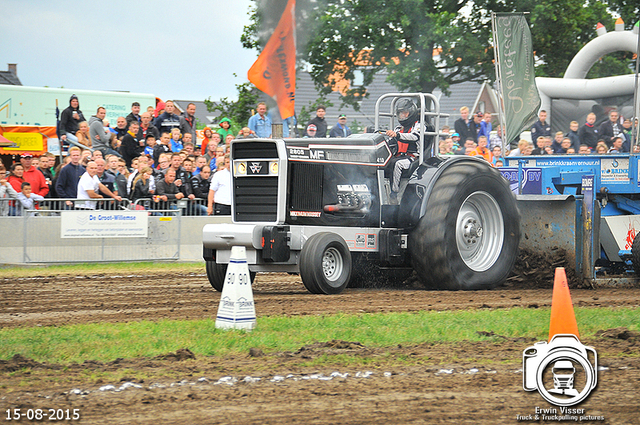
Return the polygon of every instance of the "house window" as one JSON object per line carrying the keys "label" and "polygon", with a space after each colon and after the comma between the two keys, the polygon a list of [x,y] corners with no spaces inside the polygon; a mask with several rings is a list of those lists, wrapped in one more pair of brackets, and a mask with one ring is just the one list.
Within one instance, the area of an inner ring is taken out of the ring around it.
{"label": "house window", "polygon": [[355,70],[354,72],[354,76],[351,82],[351,86],[354,87],[360,87],[364,85],[364,77],[363,72],[359,70]]}

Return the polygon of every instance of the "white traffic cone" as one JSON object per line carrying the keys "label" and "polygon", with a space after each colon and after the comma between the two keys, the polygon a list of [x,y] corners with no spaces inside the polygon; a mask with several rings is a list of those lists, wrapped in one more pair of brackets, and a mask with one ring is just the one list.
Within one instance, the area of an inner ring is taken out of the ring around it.
{"label": "white traffic cone", "polygon": [[252,330],[256,325],[256,317],[255,308],[249,270],[246,258],[246,252],[245,247],[233,246],[231,252],[230,262],[227,268],[224,285],[221,296],[215,324],[216,328],[227,329],[241,329]]}

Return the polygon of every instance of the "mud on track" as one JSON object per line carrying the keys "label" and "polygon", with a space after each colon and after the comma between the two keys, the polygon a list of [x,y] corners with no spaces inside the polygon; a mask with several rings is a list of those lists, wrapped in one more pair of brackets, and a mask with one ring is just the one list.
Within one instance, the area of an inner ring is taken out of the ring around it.
{"label": "mud on track", "polygon": [[[89,362],[64,368],[19,357],[0,363],[0,414],[6,422],[6,409],[50,408],[79,409],[83,418],[75,423],[366,423],[516,423],[516,416],[534,413],[535,407],[551,408],[538,394],[522,391],[521,351],[535,341],[503,339],[461,344],[425,344],[411,347],[369,348],[354,341],[322,342],[291,352],[254,356],[248,353],[233,359],[210,357],[193,358],[189,353],[162,359],[126,359],[109,363]],[[164,275],[144,276],[90,276],[0,280],[0,327],[55,326],[80,323],[214,318],[220,295],[211,289],[204,275]],[[393,289],[350,289],[338,296],[309,295],[297,276],[281,274],[259,274],[254,285],[257,316],[406,311],[508,308],[518,306],[532,308],[550,306],[550,289],[529,289],[524,285],[477,292],[442,292],[411,288]],[[599,388],[580,406],[590,415],[604,415],[606,423],[637,423],[640,400],[640,337],[613,333],[612,337],[583,341],[596,347],[600,358]],[[639,306],[640,289],[627,288],[572,289],[573,305],[589,307]],[[301,366],[305,360],[338,354],[379,359],[378,366],[370,369],[339,365],[323,368]],[[150,377],[143,382],[122,378],[122,382],[104,382],[94,376],[120,370],[137,370]],[[407,366],[403,359],[410,358],[415,366]]]}
{"label": "mud on track", "polygon": [[[0,280],[0,327],[30,326],[54,326],[68,324],[100,322],[124,322],[138,320],[175,320],[212,318],[216,315],[220,294],[212,289],[204,275],[80,276],[43,277]],[[257,316],[280,315],[305,315],[341,313],[405,312],[409,311],[525,307],[532,308],[550,306],[551,289],[528,289],[524,287],[505,287],[490,291],[430,291],[419,288],[371,289],[349,289],[337,296],[314,295],[307,292],[298,275],[276,274],[258,274],[253,286]],[[574,306],[601,307],[636,306],[640,303],[640,288],[571,289]]]}

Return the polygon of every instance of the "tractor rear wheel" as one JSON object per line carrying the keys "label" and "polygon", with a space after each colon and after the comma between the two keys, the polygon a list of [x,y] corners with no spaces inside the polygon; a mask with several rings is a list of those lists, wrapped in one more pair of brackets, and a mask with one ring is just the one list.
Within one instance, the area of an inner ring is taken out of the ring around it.
{"label": "tractor rear wheel", "polygon": [[352,264],[351,255],[347,245],[342,237],[333,233],[323,232],[312,235],[303,246],[299,261],[300,275],[304,285],[313,294],[338,294],[346,288],[351,276]]}
{"label": "tractor rear wheel", "polygon": [[517,257],[520,233],[519,228],[519,216],[514,197],[507,182],[498,171],[482,163],[467,162],[451,165],[436,181],[427,202],[426,212],[410,235],[409,245],[413,266],[426,287],[450,290],[465,290],[490,289],[499,285],[509,276]]}

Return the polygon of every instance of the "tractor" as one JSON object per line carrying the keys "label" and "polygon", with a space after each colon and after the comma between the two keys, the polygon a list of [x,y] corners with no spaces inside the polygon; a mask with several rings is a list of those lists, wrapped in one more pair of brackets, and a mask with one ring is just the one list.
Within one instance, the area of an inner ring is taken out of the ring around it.
{"label": "tractor", "polygon": [[403,99],[411,99],[419,109],[420,137],[415,161],[403,171],[397,196],[392,196],[390,166],[395,155],[393,143],[383,130],[341,138],[244,139],[234,141],[231,147],[232,203],[232,224],[206,224],[203,229],[203,252],[208,279],[215,290],[222,291],[232,246],[245,246],[249,272],[279,272],[298,273],[308,291],[315,294],[338,294],[346,288],[396,281],[410,276],[414,271],[422,283],[429,288],[452,290],[492,289],[507,279],[516,260],[520,236],[520,218],[514,195],[506,179],[484,159],[462,155],[439,156],[437,151],[441,114],[437,97],[424,93],[394,93],[381,96],[375,104],[375,129],[393,129],[397,120],[396,105]]}

